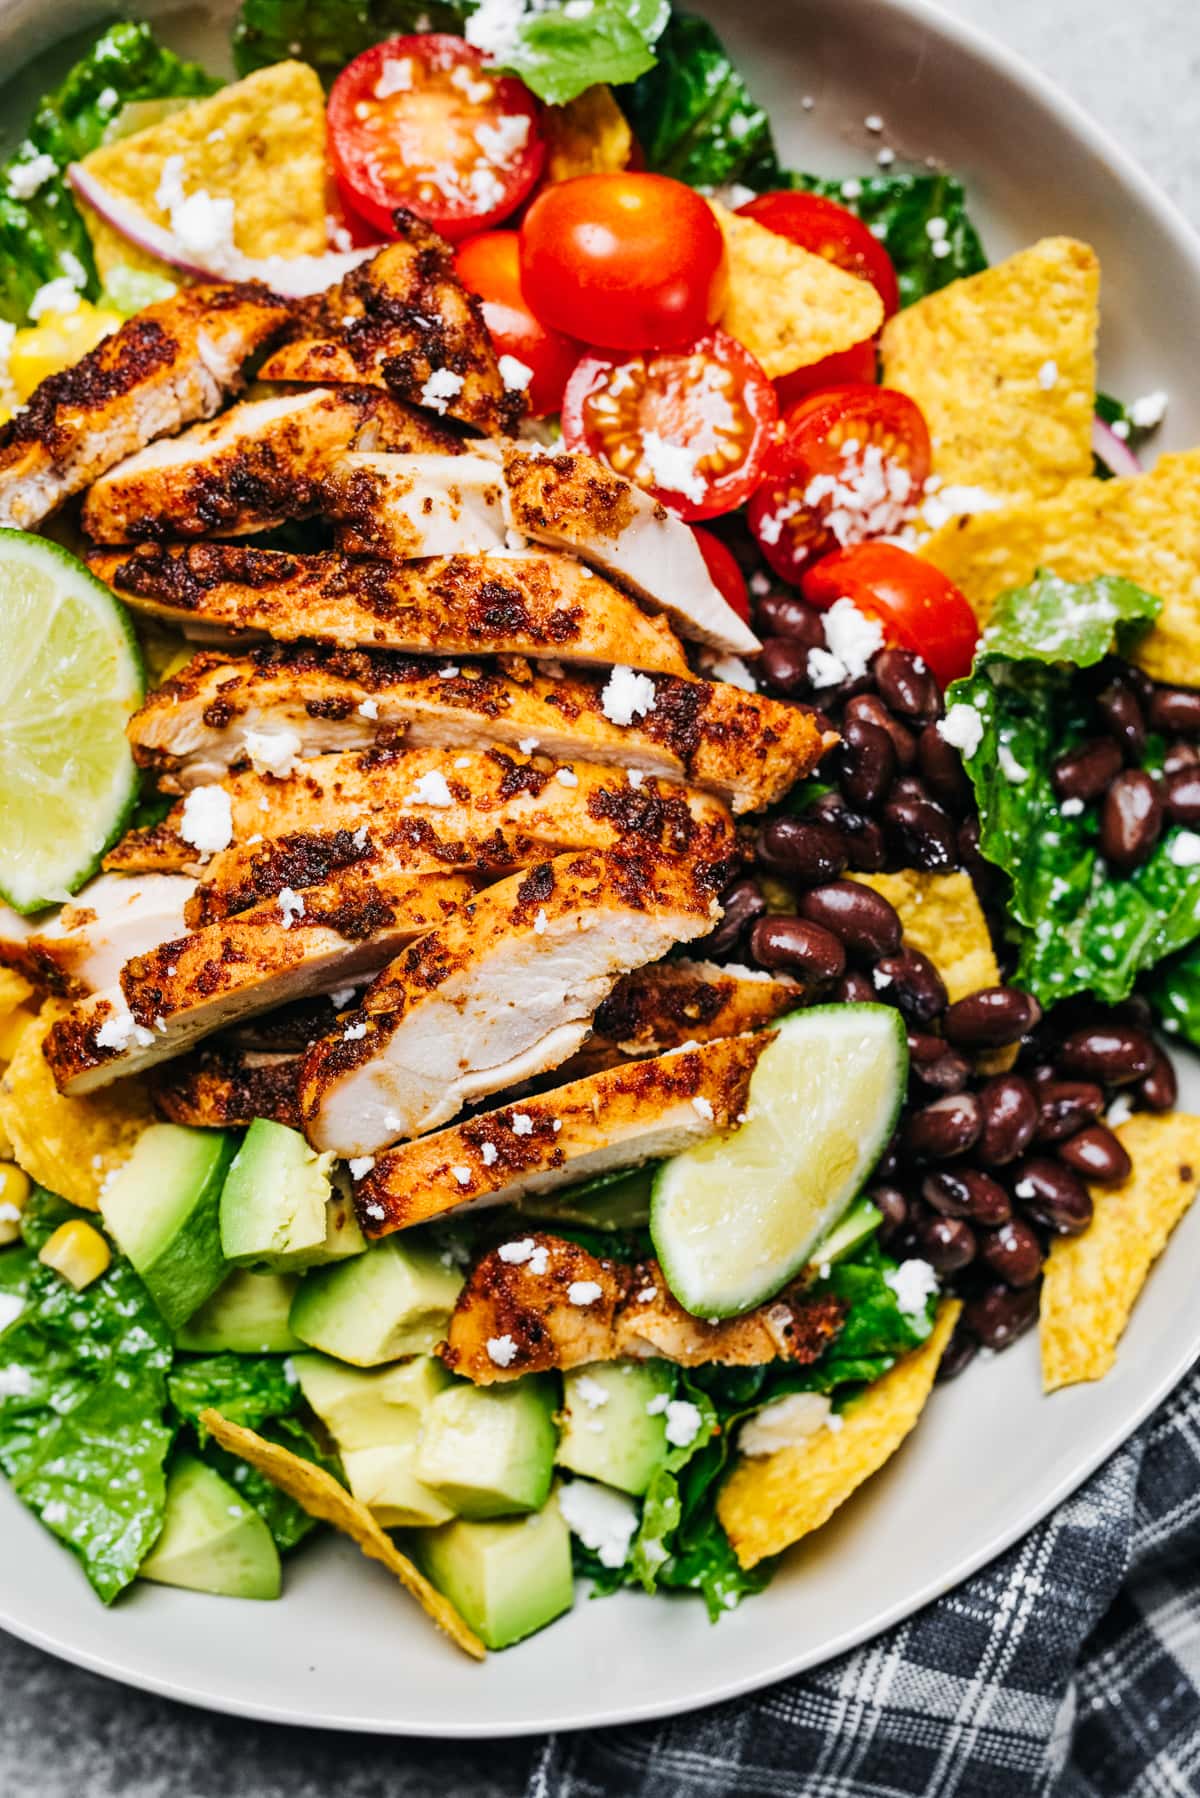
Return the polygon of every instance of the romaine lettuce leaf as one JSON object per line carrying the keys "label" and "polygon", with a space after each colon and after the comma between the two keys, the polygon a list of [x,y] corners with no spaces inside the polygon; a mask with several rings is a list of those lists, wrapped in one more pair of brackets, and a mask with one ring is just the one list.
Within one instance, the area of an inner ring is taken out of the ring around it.
{"label": "romaine lettuce leaf", "polygon": [[446,0],[344,0],[243,0],[233,31],[233,53],[236,70],[242,75],[292,56],[312,65],[328,86],[347,63],[371,45],[393,37],[431,30],[459,34],[470,6]]}
{"label": "romaine lettuce leaf", "polygon": [[[902,307],[956,280],[980,271],[988,265],[980,238],[967,212],[963,185],[954,177],[940,172],[834,178],[797,174],[790,177],[791,185],[826,196],[847,207],[871,227],[889,253],[897,273]],[[926,228],[933,220],[943,220],[946,230],[937,239]],[[934,244],[949,246],[938,254]]]}
{"label": "romaine lettuce leaf", "polygon": [[1200,1049],[1200,944],[1166,960],[1157,968],[1144,993],[1157,1012],[1164,1030]]}
{"label": "romaine lettuce leaf", "polygon": [[782,182],[767,115],[753,100],[739,71],[729,58],[711,24],[697,16],[675,12],[655,45],[656,65],[619,96],[649,169],[698,186],[720,186],[737,181],[758,189]]}

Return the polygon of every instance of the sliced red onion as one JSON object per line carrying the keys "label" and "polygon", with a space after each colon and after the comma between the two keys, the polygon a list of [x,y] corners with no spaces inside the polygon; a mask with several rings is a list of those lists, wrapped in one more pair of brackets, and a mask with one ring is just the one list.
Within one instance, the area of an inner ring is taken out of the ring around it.
{"label": "sliced red onion", "polygon": [[238,282],[258,279],[283,297],[302,298],[324,291],[356,267],[375,256],[385,245],[368,246],[344,252],[333,251],[290,257],[251,258],[232,248],[218,247],[202,258],[184,245],[172,231],[153,222],[141,209],[99,181],[80,164],[71,164],[66,173],[75,193],[115,230],[134,245],[182,272],[195,277]]}
{"label": "sliced red onion", "polygon": [[1135,476],[1142,472],[1138,459],[1130,447],[1098,415],[1093,417],[1091,442],[1093,453],[1114,476]]}

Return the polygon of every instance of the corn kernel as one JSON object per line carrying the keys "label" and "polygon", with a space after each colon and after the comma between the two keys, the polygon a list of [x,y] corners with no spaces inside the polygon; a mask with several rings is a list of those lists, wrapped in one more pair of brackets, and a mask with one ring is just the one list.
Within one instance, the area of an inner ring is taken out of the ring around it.
{"label": "corn kernel", "polygon": [[58,1226],[39,1252],[39,1261],[57,1271],[77,1290],[82,1290],[106,1271],[111,1262],[111,1251],[103,1236],[90,1224],[82,1220],[72,1220]]}
{"label": "corn kernel", "polygon": [[22,1169],[11,1163],[0,1163],[0,1246],[7,1246],[20,1238],[20,1220],[31,1190],[31,1182]]}
{"label": "corn kernel", "polygon": [[84,299],[72,312],[47,311],[35,326],[20,330],[15,334],[9,356],[9,375],[20,402],[25,402],[43,379],[73,365],[124,322],[120,314],[112,310],[96,307]]}
{"label": "corn kernel", "polygon": [[766,901],[768,914],[793,914],[796,908],[796,898],[791,888],[784,882],[773,876],[756,869],[756,879]]}
{"label": "corn kernel", "polygon": [[6,1063],[12,1060],[19,1040],[28,1024],[34,1020],[35,1014],[26,1008],[18,1006],[0,1018],[0,1063]]}

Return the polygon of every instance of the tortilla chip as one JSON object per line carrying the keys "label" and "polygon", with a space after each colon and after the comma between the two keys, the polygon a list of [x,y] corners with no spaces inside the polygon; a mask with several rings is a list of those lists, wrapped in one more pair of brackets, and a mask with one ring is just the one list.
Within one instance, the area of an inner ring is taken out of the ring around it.
{"label": "tortilla chip", "polygon": [[985,624],[995,595],[1028,582],[1040,566],[1067,580],[1083,581],[1101,573],[1125,576],[1164,601],[1159,620],[1130,654],[1156,680],[1195,684],[1200,663],[1200,453],[1199,449],[1162,456],[1153,471],[1140,477],[1074,481],[1053,498],[982,514],[946,525],[922,545],[920,554],[940,568],[961,588]]}
{"label": "tortilla chip", "polygon": [[719,324],[752,353],[772,380],[856,345],[878,332],[883,319],[883,306],[874,287],[751,220],[710,201],[724,233],[729,259],[729,295]]}
{"label": "tortilla chip", "polygon": [[479,1660],[486,1658],[484,1645],[443,1595],[396,1546],[364,1504],[354,1498],[329,1472],[221,1416],[216,1410],[207,1409],[200,1413],[200,1422],[223,1448],[255,1467],[313,1517],[330,1524],[352,1539],[367,1557],[381,1562],[417,1600],[430,1618],[467,1654]]}
{"label": "tortilla chip", "polygon": [[925,1343],[907,1355],[842,1413],[842,1427],[836,1431],[825,1428],[800,1443],[763,1457],[744,1457],[736,1463],[719,1496],[716,1511],[743,1568],[778,1553],[821,1526],[858,1487],[888,1461],[914,1427],[930,1393],[943,1352],[962,1308],[958,1301],[947,1301],[940,1307],[934,1329]]}
{"label": "tortilla chip", "polygon": [[1113,1367],[1119,1342],[1151,1266],[1194,1199],[1200,1179],[1200,1117],[1179,1113],[1134,1115],[1115,1132],[1133,1160],[1131,1175],[1120,1188],[1091,1187],[1095,1208],[1093,1224],[1080,1236],[1054,1238],[1049,1251],[1042,1290],[1039,1328],[1044,1389],[1048,1392],[1077,1382],[1100,1380]]}
{"label": "tortilla chip", "polygon": [[[251,257],[315,255],[327,247],[324,94],[314,69],[291,60],[267,67],[131,136],[96,149],[83,160],[88,172],[162,226],[169,226],[169,215],[158,196],[168,158],[181,157],[180,180],[185,194],[203,191],[213,198],[234,200],[234,242],[243,253]],[[156,259],[134,251],[127,241],[106,227],[93,234],[93,248],[102,283],[114,266],[137,267],[172,277],[172,271]]]}
{"label": "tortilla chip", "polygon": [[0,967],[0,1017],[5,1017],[21,1006],[31,996],[33,989],[30,983],[12,968]]}
{"label": "tortilla chip", "polygon": [[939,971],[952,1003],[983,987],[998,984],[1000,975],[985,918],[969,874],[960,871],[944,874],[909,870],[886,874],[857,873],[854,878],[886,898],[900,915],[906,944],[927,956]]}
{"label": "tortilla chip", "polygon": [[21,1036],[12,1059],[0,1079],[0,1131],[11,1141],[13,1157],[30,1177],[82,1209],[98,1210],[100,1190],[107,1175],[126,1161],[139,1135],[157,1117],[141,1084],[135,1079],[123,1080],[87,1097],[69,1097],[59,1094],[41,1048],[50,1026],[69,1009],[63,1001],[49,1000]]}
{"label": "tortilla chip", "polygon": [[1040,497],[1055,493],[1069,480],[1091,474],[1091,431],[1096,385],[1095,350],[1098,327],[1099,263],[1091,247],[1068,238],[1049,238],[978,274],[954,282],[894,315],[883,330],[881,348],[884,383],[906,393],[920,405],[932,434],[934,470],[946,484],[977,487],[996,497]]}
{"label": "tortilla chip", "polygon": [[542,127],[548,149],[545,176],[546,183],[555,183],[586,174],[616,172],[628,166],[633,144],[632,132],[608,85],[600,83],[587,89],[566,105],[547,105],[542,111]]}

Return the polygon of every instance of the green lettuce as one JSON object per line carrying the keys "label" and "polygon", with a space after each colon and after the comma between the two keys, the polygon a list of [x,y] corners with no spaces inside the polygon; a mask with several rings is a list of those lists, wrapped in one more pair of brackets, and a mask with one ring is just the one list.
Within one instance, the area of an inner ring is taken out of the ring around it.
{"label": "green lettuce", "polygon": [[782,181],[767,114],[752,98],[741,75],[708,21],[686,13],[674,13],[656,45],[656,64],[619,96],[649,169],[698,186],[720,186],[736,181],[760,189]]}
{"label": "green lettuce", "polygon": [[[847,207],[868,224],[888,252],[896,271],[902,306],[906,306],[960,278],[982,271],[988,264],[979,235],[968,214],[962,183],[946,173],[932,172],[835,178],[798,174],[790,176],[791,185],[830,198]],[[940,220],[946,228],[937,238],[930,235],[928,225]],[[935,245],[949,246],[938,253]]]}
{"label": "green lettuce", "polygon": [[328,85],[348,62],[375,43],[421,31],[460,32],[469,7],[440,0],[425,5],[424,0],[243,0],[233,31],[233,53],[236,70],[242,75],[293,56],[313,66]]}
{"label": "green lettuce", "polygon": [[1145,990],[1147,997],[1156,1010],[1163,1028],[1168,1034],[1179,1037],[1200,1049],[1200,946],[1195,946],[1167,960],[1156,970]]}

